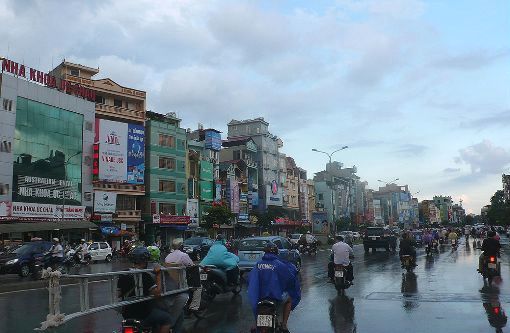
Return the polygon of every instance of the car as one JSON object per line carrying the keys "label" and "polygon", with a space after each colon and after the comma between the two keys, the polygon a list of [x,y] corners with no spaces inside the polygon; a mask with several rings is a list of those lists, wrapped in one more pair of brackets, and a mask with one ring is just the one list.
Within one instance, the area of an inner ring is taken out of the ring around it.
{"label": "car", "polygon": [[289,238],[290,243],[294,245],[297,245],[298,242],[302,235],[303,234],[291,234]]}
{"label": "car", "polygon": [[0,255],[0,274],[17,274],[23,277],[28,276],[33,270],[33,265],[36,259],[41,258],[45,253],[51,249],[53,243],[46,241],[31,241],[12,248],[6,252]]}
{"label": "car", "polygon": [[269,243],[275,244],[279,250],[278,256],[284,260],[289,262],[295,265],[297,270],[299,271],[301,267],[301,257],[299,251],[293,248],[291,243],[286,238],[278,236],[268,236],[264,237],[251,237],[243,239],[240,242],[238,254],[240,260],[239,263],[239,268],[241,272],[250,271],[263,256],[265,246]]}
{"label": "car", "polygon": [[90,254],[92,262],[93,261],[100,261],[105,260],[103,261],[110,262],[112,259],[112,249],[108,243],[106,242],[92,242],[88,247],[88,253]]}
{"label": "car", "polygon": [[199,236],[195,236],[184,240],[183,245],[183,251],[188,254],[193,261],[198,261],[206,256],[210,248],[214,242],[211,238],[207,237]]}
{"label": "car", "polygon": [[390,251],[390,246],[394,236],[392,236],[390,230],[384,227],[368,227],[366,230],[363,241],[364,249],[367,254],[371,248],[374,252],[378,248],[383,248],[387,251]]}

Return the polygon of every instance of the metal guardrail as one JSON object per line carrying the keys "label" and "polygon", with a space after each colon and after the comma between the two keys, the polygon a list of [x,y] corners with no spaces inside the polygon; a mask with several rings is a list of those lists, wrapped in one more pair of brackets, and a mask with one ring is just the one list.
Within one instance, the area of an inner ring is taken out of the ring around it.
{"label": "metal guardrail", "polygon": [[[143,273],[154,273],[153,269],[133,270],[102,273],[72,275],[74,274],[60,274],[59,272],[45,271],[42,277],[49,278],[49,313],[45,321],[41,323],[41,327],[35,330],[46,330],[47,328],[59,326],[70,320],[102,311],[119,308],[128,305],[154,299],[154,296],[143,296],[143,285],[141,281]],[[190,289],[187,284],[185,267],[161,267],[161,297],[175,295],[188,292]],[[60,282],[61,278],[69,278],[79,280],[80,311],[67,314],[60,313],[61,288]],[[89,289],[89,283],[93,282],[97,282],[97,278],[105,278],[100,281],[109,284],[109,291],[108,304],[98,306],[94,307],[90,307]],[[117,295],[117,282],[121,275],[132,275],[135,280],[135,295],[132,299],[121,301]],[[168,282],[173,282],[172,290],[167,290]]]}

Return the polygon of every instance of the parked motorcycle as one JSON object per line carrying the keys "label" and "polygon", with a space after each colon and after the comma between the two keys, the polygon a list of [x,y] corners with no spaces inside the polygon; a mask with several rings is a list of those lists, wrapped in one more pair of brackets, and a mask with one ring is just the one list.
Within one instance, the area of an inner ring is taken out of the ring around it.
{"label": "parked motorcycle", "polygon": [[415,266],[414,267],[413,259],[411,255],[402,255],[401,258],[401,262],[402,268],[407,269],[405,270],[409,273],[413,271]]}
{"label": "parked motorcycle", "polygon": [[351,286],[351,282],[346,279],[348,267],[340,264],[335,264],[334,267],[334,281],[335,287],[339,294],[342,295],[345,293],[345,289],[347,289]]}
{"label": "parked motorcycle", "polygon": [[238,274],[236,283],[232,285],[228,285],[226,271],[219,268],[213,265],[202,266],[200,273],[200,279],[203,287],[202,292],[202,298],[206,301],[212,301],[217,295],[231,292],[236,295],[240,293],[241,288],[240,278]]}

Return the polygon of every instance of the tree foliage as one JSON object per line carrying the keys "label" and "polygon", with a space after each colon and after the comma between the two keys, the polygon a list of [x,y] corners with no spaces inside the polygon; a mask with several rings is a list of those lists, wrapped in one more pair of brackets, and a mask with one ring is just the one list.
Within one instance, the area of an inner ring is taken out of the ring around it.
{"label": "tree foliage", "polygon": [[504,192],[501,190],[497,190],[490,200],[491,204],[489,209],[487,215],[488,220],[491,225],[510,225],[510,205],[505,201],[504,196]]}
{"label": "tree foliage", "polygon": [[233,219],[235,215],[233,214],[228,206],[223,204],[215,204],[207,211],[207,215],[204,216],[205,223],[204,226],[208,229],[213,228],[214,224],[220,225],[224,224],[231,225]]}

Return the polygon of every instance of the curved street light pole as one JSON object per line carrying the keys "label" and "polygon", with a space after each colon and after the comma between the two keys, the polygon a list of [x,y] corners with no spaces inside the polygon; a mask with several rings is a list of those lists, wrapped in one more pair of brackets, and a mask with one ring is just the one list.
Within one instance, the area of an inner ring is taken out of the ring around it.
{"label": "curved street light pole", "polygon": [[[331,196],[332,214],[332,218],[333,228],[335,235],[337,230],[335,220],[335,210],[334,199],[333,182],[333,178],[332,176],[331,185]],[[328,156],[330,165],[332,162],[332,156],[337,152],[348,148],[348,146],[344,146],[340,148],[330,153],[329,153],[313,148],[312,151],[320,153],[322,153]],[[329,228],[329,232],[331,235],[331,228]]]}

